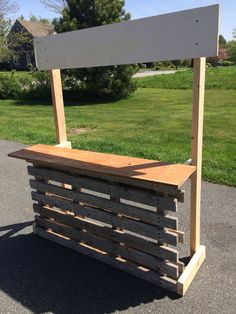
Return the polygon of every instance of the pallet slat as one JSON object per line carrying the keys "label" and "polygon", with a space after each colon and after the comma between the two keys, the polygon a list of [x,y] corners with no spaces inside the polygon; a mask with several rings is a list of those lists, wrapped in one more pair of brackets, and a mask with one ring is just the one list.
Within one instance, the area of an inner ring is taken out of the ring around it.
{"label": "pallet slat", "polygon": [[161,287],[167,289],[171,291],[176,292],[176,281],[165,276],[162,276],[155,272],[150,270],[145,270],[131,263],[126,261],[122,261],[97,250],[95,250],[77,242],[64,237],[57,234],[53,233],[38,226],[34,226],[34,233],[44,238],[64,246],[86,255],[87,255],[105,263],[122,270],[134,275],[145,280]]}
{"label": "pallet slat", "polygon": [[[110,194],[112,184],[108,180],[102,179],[80,175],[75,175],[58,170],[54,170],[45,168],[42,168],[38,166],[28,166],[28,174],[32,176],[40,176],[49,180],[67,184],[74,186],[76,188],[86,188],[86,189],[99,192],[99,193]],[[168,187],[162,186],[162,190],[158,191],[154,191],[151,189],[146,189],[120,183],[119,184],[120,191],[129,189],[132,192],[145,194],[146,196],[151,195],[154,197],[159,196],[163,196],[164,193],[168,195],[168,198],[176,199],[180,202],[184,202],[184,191],[182,190],[172,188],[171,191]]]}
{"label": "pallet slat", "polygon": [[[38,175],[42,175],[46,178],[56,181],[61,182],[62,179],[65,183],[68,179],[68,185],[69,184],[73,185],[69,182],[75,182],[75,184],[78,184],[78,178],[82,177],[86,178],[90,176],[96,180],[101,181],[109,181],[111,180],[118,183],[122,186],[129,186],[135,189],[142,189],[156,193],[165,193],[169,195],[174,198],[179,199],[183,198],[183,196],[179,189],[175,186],[166,184],[158,183],[153,183],[148,181],[142,182],[144,181],[135,180],[123,177],[121,178],[114,176],[107,175],[99,173],[93,173],[91,174],[81,169],[77,171],[73,171],[70,169],[64,169],[64,167],[60,167],[60,171],[56,166],[52,165],[48,168],[49,165],[41,162],[34,161],[32,166],[28,166],[28,171],[29,175],[35,175],[36,172]],[[55,178],[51,179],[52,175]],[[178,195],[180,191],[180,196]]]}
{"label": "pallet slat", "polygon": [[178,251],[172,248],[149,241],[124,232],[113,230],[109,227],[100,225],[82,218],[76,217],[70,214],[54,210],[45,206],[41,206],[37,204],[34,204],[34,212],[45,217],[49,219],[53,219],[60,223],[69,225],[75,228],[83,229],[87,230],[92,233],[99,236],[114,240],[114,241],[123,243],[128,246],[147,253],[156,257],[160,259],[165,259],[177,263],[178,261]]}
{"label": "pallet slat", "polygon": [[166,212],[177,212],[177,201],[184,201],[184,191],[179,190],[177,186],[155,185],[145,188],[130,182],[118,181],[113,177],[99,176],[84,172],[71,173],[69,169],[66,173],[64,169],[58,169],[41,164],[35,164],[28,167],[28,174],[35,177],[29,181],[32,189],[32,199],[38,203],[34,204],[35,220],[35,233],[41,236],[96,258],[117,267],[125,270],[151,282],[176,292],[177,288],[177,280],[182,271],[183,266],[179,262],[178,251],[170,246],[175,246],[182,241],[182,233],[178,229],[178,218]]}
{"label": "pallet slat", "polygon": [[30,184],[31,188],[38,190],[36,191],[52,193],[59,196],[64,197],[68,199],[72,199],[75,203],[82,202],[92,206],[111,211],[114,213],[132,217],[136,219],[142,220],[143,222],[151,224],[162,228],[165,227],[177,230],[178,226],[178,222],[177,218],[169,215],[165,215],[161,212],[156,212],[148,210],[127,204],[115,202],[115,201],[99,197],[99,196],[88,194],[81,192],[77,191],[73,191],[65,188],[42,183],[30,179]]}
{"label": "pallet slat", "polygon": [[160,261],[154,257],[145,253],[136,250],[125,246],[120,245],[119,243],[115,243],[110,240],[99,237],[88,232],[83,231],[57,222],[44,219],[36,215],[36,225],[40,225],[42,227],[50,229],[53,231],[69,238],[76,241],[86,243],[86,244],[105,251],[110,255],[119,256],[137,264],[159,272],[163,274],[169,275],[177,279],[179,274],[178,265],[173,264],[168,262],[167,263]]}
{"label": "pallet slat", "polygon": [[[120,198],[126,199],[130,201],[135,201],[135,202],[144,204],[150,206],[157,207],[159,211],[160,210],[177,211],[177,203],[176,199],[172,199],[161,197],[155,197],[141,192],[133,191],[133,194],[126,189],[111,185],[110,190],[110,194],[115,195]],[[57,186],[52,185],[46,186],[38,184],[38,190],[40,189],[44,189],[48,188],[49,189],[45,192],[49,192],[57,194],[62,193],[61,196],[67,197],[71,198],[81,196],[79,197],[83,197],[83,194],[78,194],[77,192],[77,196],[73,191],[67,189],[63,190],[61,189]],[[34,186],[36,186],[38,182],[34,181],[35,180],[30,180],[30,183],[34,184]],[[76,188],[81,188],[81,187],[78,183],[77,186],[75,186],[71,185]]]}
{"label": "pallet slat", "polygon": [[85,216],[92,219],[98,220],[111,225],[117,227],[123,228],[136,233],[159,241],[163,243],[168,243],[172,245],[176,246],[178,241],[178,237],[175,233],[159,229],[155,226],[150,225],[124,217],[120,217],[112,215],[111,212],[104,211],[99,209],[90,207],[85,205],[76,204],[69,200],[59,198],[55,196],[50,195],[43,195],[36,192],[32,192],[32,199],[39,202],[44,204],[54,206],[66,210],[70,211],[81,216]]}

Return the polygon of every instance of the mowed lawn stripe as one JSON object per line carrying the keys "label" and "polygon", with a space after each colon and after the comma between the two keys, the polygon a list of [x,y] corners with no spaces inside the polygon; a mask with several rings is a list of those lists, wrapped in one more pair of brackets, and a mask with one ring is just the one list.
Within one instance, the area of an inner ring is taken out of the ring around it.
{"label": "mowed lawn stripe", "polygon": [[[191,109],[192,90],[172,90],[149,88],[139,88],[134,94],[127,99],[112,103],[98,104],[84,104],[80,106],[80,102],[74,103],[68,103],[65,109],[69,136],[74,148],[141,157],[173,162],[183,162],[191,157]],[[235,90],[206,90],[203,160],[203,179],[215,182],[236,186],[236,142],[235,138],[236,130],[236,103]],[[49,102],[0,100],[0,138],[30,144],[42,143],[55,145],[55,135],[52,108]],[[75,129],[87,129],[80,135],[76,135]]]}

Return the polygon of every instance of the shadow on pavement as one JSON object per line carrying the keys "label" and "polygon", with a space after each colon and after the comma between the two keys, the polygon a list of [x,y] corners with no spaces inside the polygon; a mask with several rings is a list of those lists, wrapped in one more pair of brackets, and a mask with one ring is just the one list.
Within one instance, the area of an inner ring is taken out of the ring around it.
{"label": "shadow on pavement", "polygon": [[24,235],[13,235],[13,231],[17,232],[22,229],[31,224],[32,222],[3,227],[0,227],[0,231],[11,230],[0,238],[0,287],[5,293],[28,309],[35,313],[43,313],[50,312],[59,314],[72,313],[94,313],[98,314],[103,313],[109,313],[119,310],[123,310],[160,299],[167,297],[175,300],[178,296],[130,275],[99,262],[93,259],[38,237],[32,234]]}

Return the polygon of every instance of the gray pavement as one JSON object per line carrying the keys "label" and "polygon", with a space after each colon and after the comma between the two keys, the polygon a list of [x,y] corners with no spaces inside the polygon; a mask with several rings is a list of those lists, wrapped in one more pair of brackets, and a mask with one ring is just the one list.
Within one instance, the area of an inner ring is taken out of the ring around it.
{"label": "gray pavement", "polygon": [[[219,313],[236,314],[236,188],[228,187],[203,182],[202,211],[202,238],[201,243],[207,246],[207,258],[201,269],[187,293],[182,299],[177,296],[137,278],[70,250],[33,235],[31,226],[33,218],[32,207],[25,162],[8,158],[7,153],[20,149],[23,145],[6,141],[0,141],[0,313],[55,313],[59,314],[70,313],[88,314],[93,313],[99,314],[106,313],[193,313]],[[188,239],[189,191],[189,185],[186,184],[186,204],[179,209],[180,225],[186,231]],[[181,251],[184,255],[188,252],[182,245]]]}

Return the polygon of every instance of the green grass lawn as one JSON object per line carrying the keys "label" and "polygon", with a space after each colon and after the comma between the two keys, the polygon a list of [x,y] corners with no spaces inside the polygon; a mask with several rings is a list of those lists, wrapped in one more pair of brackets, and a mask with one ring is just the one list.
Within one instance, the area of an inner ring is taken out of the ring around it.
{"label": "green grass lawn", "polygon": [[[31,78],[32,76],[32,72],[26,71],[14,71],[17,76],[21,78]],[[9,75],[9,77],[12,73],[12,71],[0,71],[0,76]]]}
{"label": "green grass lawn", "polygon": [[[135,79],[138,87],[142,88],[146,88],[183,89],[192,89],[193,72],[190,68],[186,70],[180,71],[174,74],[164,75],[159,75],[150,77],[142,78]],[[236,66],[232,66],[229,67],[208,68],[206,72],[206,89],[221,89],[225,90],[228,89],[236,89]]]}
{"label": "green grass lawn", "polygon": [[[75,106],[72,103],[65,107],[69,136],[74,148],[134,156],[173,162],[183,162],[190,158],[191,146],[191,106],[192,90],[168,90],[152,88],[139,88],[134,94],[127,99],[112,103]],[[236,142],[235,138],[236,130],[236,97],[235,90],[206,90],[203,162],[203,175],[204,179],[214,182],[236,186]],[[4,100],[0,102],[0,138],[31,144],[40,143],[55,144],[55,137],[52,109],[47,103],[37,102]],[[70,130],[74,128],[88,128],[92,131],[79,135],[74,135]]]}

